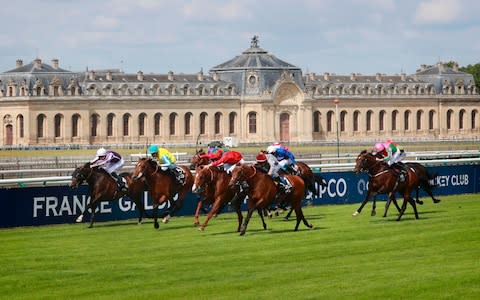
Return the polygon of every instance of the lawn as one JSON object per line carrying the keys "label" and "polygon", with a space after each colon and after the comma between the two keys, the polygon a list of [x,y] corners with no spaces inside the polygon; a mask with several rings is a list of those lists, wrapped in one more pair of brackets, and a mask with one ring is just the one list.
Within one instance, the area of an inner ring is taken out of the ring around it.
{"label": "lawn", "polygon": [[160,229],[155,231],[150,220],[138,226],[135,220],[116,222],[96,223],[94,228],[88,229],[86,224],[76,224],[0,229],[0,299],[243,299],[478,299],[480,292],[480,194],[444,196],[441,203],[435,205],[428,199],[419,207],[420,219],[415,221],[411,207],[399,223],[392,209],[388,218],[370,217],[370,203],[359,217],[352,217],[352,212],[360,205],[326,205],[304,208],[305,217],[316,227],[309,229],[301,224],[299,232],[293,232],[295,220],[285,221],[280,217],[267,220],[268,229],[264,231],[256,214],[252,219],[245,236],[241,237],[236,233],[236,214],[221,214],[211,221],[203,233],[194,228],[192,216],[176,217],[168,224],[161,224]]}

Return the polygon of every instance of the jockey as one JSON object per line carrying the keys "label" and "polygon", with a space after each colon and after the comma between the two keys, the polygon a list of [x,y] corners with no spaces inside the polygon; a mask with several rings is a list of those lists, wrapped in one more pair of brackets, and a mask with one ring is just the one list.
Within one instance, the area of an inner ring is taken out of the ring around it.
{"label": "jockey", "polygon": [[182,186],[185,182],[185,177],[183,173],[177,168],[176,164],[176,158],[171,152],[164,148],[159,147],[156,145],[150,145],[148,151],[151,155],[153,159],[158,163],[163,171],[169,170],[174,176],[174,177]]}
{"label": "jockey", "polygon": [[267,149],[267,160],[270,166],[268,173],[268,175],[272,176],[273,180],[279,182],[285,193],[289,193],[291,190],[291,185],[284,177],[279,175],[278,172],[281,168],[288,173],[287,166],[291,161],[292,157],[294,162],[294,156],[290,151],[286,150],[282,147],[275,147],[269,146]]}
{"label": "jockey", "polygon": [[390,140],[388,140],[384,142],[377,142],[374,147],[374,148],[376,152],[381,154],[386,162],[387,162],[389,166],[402,161],[406,156],[406,154],[402,148],[397,145],[397,144]]}
{"label": "jockey", "polygon": [[222,166],[225,171],[229,174],[231,173],[234,168],[237,164],[243,164],[244,162],[242,154],[236,151],[228,151],[219,159],[208,164],[207,167],[212,167],[210,166],[218,167]]}
{"label": "jockey", "polygon": [[207,158],[213,162],[219,159],[223,156],[224,152],[224,150],[220,147],[216,145],[212,146],[209,146],[208,151],[207,153],[200,156],[202,158],[206,157]]}
{"label": "jockey", "polygon": [[261,171],[265,173],[268,173],[270,166],[267,160],[267,157],[263,151],[260,151],[256,156],[256,160],[255,167]]}
{"label": "jockey", "polygon": [[108,150],[102,147],[98,149],[96,153],[96,157],[90,162],[90,167],[99,167],[103,169],[116,180],[117,185],[119,190],[126,192],[127,188],[126,184],[121,176],[118,175],[115,171],[120,168],[124,165],[124,160],[120,154],[114,151]]}

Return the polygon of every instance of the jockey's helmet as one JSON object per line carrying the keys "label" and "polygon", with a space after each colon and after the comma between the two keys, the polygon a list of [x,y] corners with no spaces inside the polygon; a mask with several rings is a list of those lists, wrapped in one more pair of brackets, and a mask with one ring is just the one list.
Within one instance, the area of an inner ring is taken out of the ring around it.
{"label": "jockey's helmet", "polygon": [[148,151],[150,154],[157,153],[158,153],[159,149],[157,145],[150,145],[148,149]]}
{"label": "jockey's helmet", "polygon": [[97,157],[101,157],[106,155],[107,151],[106,149],[102,147],[103,148],[99,148],[96,153],[96,155]]}
{"label": "jockey's helmet", "polygon": [[277,147],[276,147],[272,145],[271,145],[269,146],[268,146],[266,150],[268,154],[269,153],[271,154],[274,153],[276,151]]}
{"label": "jockey's helmet", "polygon": [[374,148],[376,152],[380,152],[384,150],[385,148],[384,144],[379,142],[377,142],[374,147]]}
{"label": "jockey's helmet", "polygon": [[267,159],[266,155],[262,152],[261,151],[258,155],[257,153],[256,160],[257,162],[262,163],[260,162],[265,162]]}

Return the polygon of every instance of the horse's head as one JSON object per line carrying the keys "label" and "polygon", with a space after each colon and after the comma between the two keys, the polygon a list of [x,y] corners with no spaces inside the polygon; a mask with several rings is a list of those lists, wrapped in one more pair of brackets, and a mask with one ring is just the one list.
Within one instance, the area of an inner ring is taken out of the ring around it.
{"label": "horse's head", "polygon": [[70,186],[72,188],[76,188],[90,176],[94,169],[90,168],[90,163],[86,163],[84,166],[78,167],[73,171]]}
{"label": "horse's head", "polygon": [[377,161],[376,157],[371,153],[366,150],[364,150],[357,156],[356,160],[356,164],[354,168],[354,173],[358,174],[363,171],[368,171]]}
{"label": "horse's head", "polygon": [[240,182],[245,181],[252,177],[256,171],[255,167],[251,165],[248,165],[245,164],[241,165],[237,165],[233,170],[231,173],[231,178],[228,184],[229,188],[233,188],[236,184]]}
{"label": "horse's head", "polygon": [[193,186],[192,187],[192,192],[195,193],[200,193],[204,191],[205,189],[205,185],[208,183],[212,182],[214,179],[214,174],[212,169],[203,165],[201,165],[197,167]]}
{"label": "horse's head", "polygon": [[203,150],[204,149],[199,149],[201,150],[196,151],[195,155],[191,158],[190,165],[190,169],[193,170],[199,166],[205,165],[209,163],[209,161],[208,157],[203,156],[206,154]]}
{"label": "horse's head", "polygon": [[156,169],[155,165],[157,163],[150,158],[140,158],[136,165],[132,174],[132,178],[133,180],[137,180],[143,177],[147,174],[149,174],[154,173]]}

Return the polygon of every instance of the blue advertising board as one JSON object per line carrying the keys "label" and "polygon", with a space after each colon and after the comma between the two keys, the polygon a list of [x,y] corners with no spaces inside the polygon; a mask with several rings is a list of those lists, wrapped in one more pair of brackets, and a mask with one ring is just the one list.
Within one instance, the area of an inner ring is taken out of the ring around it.
{"label": "blue advertising board", "polygon": [[[83,185],[74,191],[67,186],[39,187],[0,189],[0,227],[10,227],[68,223],[74,223],[77,216],[81,214],[90,200],[88,193],[88,186]],[[350,171],[348,172],[329,172],[319,174],[325,179],[327,187],[318,187],[318,192],[308,201],[314,205],[356,203],[364,200],[368,186],[368,176],[364,174],[357,175]],[[471,193],[476,193],[480,191],[480,165],[460,165],[453,166],[428,167],[429,172],[438,174],[434,182],[437,186],[434,190],[434,195],[445,195]],[[97,209],[95,221],[104,221],[130,219],[138,216],[135,205],[131,200],[126,197],[119,200],[107,202],[102,202]],[[195,194],[189,193],[185,200],[182,209],[175,215],[193,215],[198,200]],[[143,201],[147,211],[152,209],[151,202],[146,191],[144,193]],[[86,214],[84,220],[89,220],[90,214]],[[425,192],[421,196],[426,196]]]}

